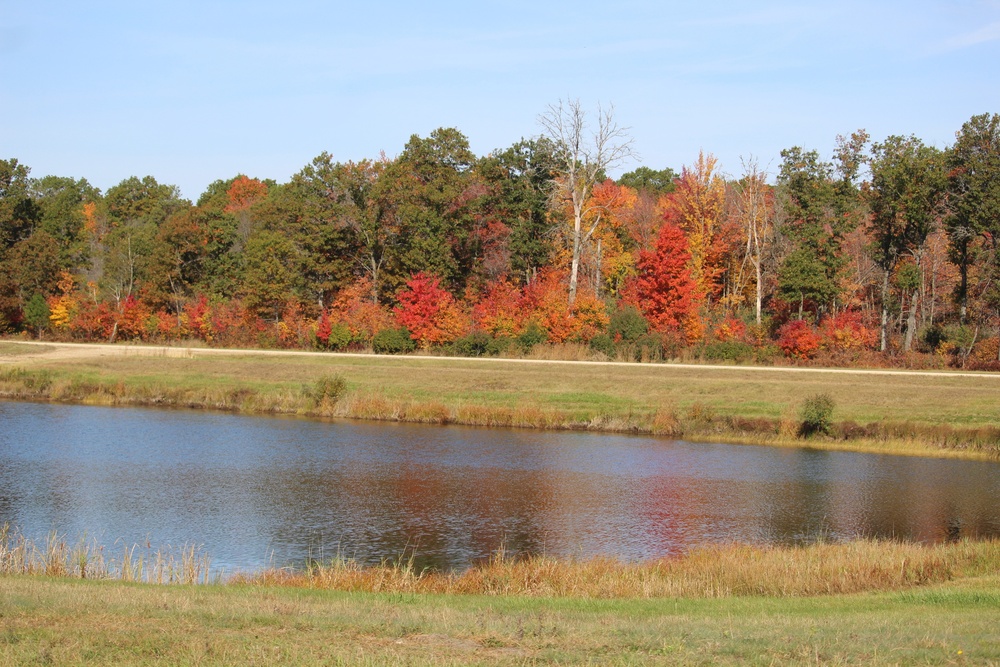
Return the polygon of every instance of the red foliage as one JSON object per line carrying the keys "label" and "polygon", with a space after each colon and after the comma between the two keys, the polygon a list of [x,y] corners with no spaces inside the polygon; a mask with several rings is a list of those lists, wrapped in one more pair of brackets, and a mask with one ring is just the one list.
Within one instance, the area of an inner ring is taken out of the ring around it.
{"label": "red foliage", "polygon": [[741,320],[731,317],[726,317],[714,331],[715,338],[720,341],[729,341],[734,340],[743,341],[746,337],[747,328],[745,323]]}
{"label": "red foliage", "polygon": [[821,322],[819,326],[823,347],[832,351],[838,351],[859,350],[874,347],[877,339],[877,331],[867,327],[863,323],[861,311],[845,310],[834,315],[825,317]]}
{"label": "red foliage", "polygon": [[316,327],[316,337],[322,347],[327,347],[332,330],[332,325],[328,310],[324,309],[322,312]]}
{"label": "red foliage", "polygon": [[523,309],[523,296],[520,290],[505,279],[489,284],[486,290],[476,301],[472,307],[472,320],[475,327],[496,337],[512,337],[523,329],[524,314]]}
{"label": "red foliage", "polygon": [[148,305],[134,295],[130,295],[120,304],[120,313],[117,321],[118,325],[117,332],[119,338],[132,339],[144,339],[147,334],[146,325],[151,315],[151,311]]}
{"label": "red foliage", "polygon": [[460,311],[449,292],[440,287],[440,278],[421,272],[411,277],[397,295],[399,305],[394,311],[398,323],[407,328],[420,347],[426,349],[431,345],[451,341],[463,334],[465,328]]}
{"label": "red foliage", "polygon": [[627,285],[623,295],[626,302],[636,306],[648,320],[653,329],[663,332],[692,329],[693,320],[697,319],[696,311],[698,304],[695,285],[689,266],[691,258],[684,233],[675,225],[667,222],[659,231],[655,252],[641,251],[638,265],[639,275]]}
{"label": "red foliage", "polygon": [[190,333],[206,341],[212,341],[211,318],[210,308],[206,295],[200,295],[196,300],[187,304],[184,309]]}
{"label": "red foliage", "polygon": [[791,320],[778,329],[778,344],[788,358],[809,359],[815,356],[820,347],[821,339],[815,328],[803,320]]}

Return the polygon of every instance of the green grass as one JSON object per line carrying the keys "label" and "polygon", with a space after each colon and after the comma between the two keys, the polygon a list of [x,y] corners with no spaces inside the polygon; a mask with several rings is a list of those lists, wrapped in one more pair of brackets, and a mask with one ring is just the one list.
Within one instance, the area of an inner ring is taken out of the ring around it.
{"label": "green grass", "polygon": [[356,593],[243,586],[160,586],[13,576],[0,576],[0,665],[53,664],[65,665],[398,664],[432,665],[505,664],[836,665],[993,664],[1000,662],[1000,581],[994,576],[898,592],[798,598],[740,597],[717,600],[694,599],[611,600]]}

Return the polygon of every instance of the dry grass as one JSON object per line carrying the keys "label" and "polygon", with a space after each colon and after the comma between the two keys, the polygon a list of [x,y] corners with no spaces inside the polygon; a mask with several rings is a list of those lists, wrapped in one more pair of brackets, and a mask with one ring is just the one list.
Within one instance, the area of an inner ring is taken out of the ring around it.
{"label": "dry grass", "polygon": [[[609,558],[578,560],[536,556],[510,559],[502,550],[487,561],[460,572],[418,571],[410,560],[367,567],[344,557],[324,563],[311,562],[303,569],[269,569],[230,576],[227,583],[375,593],[472,595],[602,599],[711,598],[746,596],[794,597],[897,590],[996,572],[1000,567],[1000,541],[962,542],[934,546],[890,541],[860,540],[846,543],[820,543],[803,546],[756,546],[735,544],[700,548],[681,556],[648,562],[628,563]],[[37,575],[165,584],[199,584],[223,581],[220,575],[210,576],[210,559],[191,545],[168,551],[119,542],[111,549],[85,538],[73,543],[53,533],[39,544],[6,525],[0,526],[0,575]]]}
{"label": "dry grass", "polygon": [[176,550],[152,549],[148,546],[120,543],[112,550],[94,541],[83,538],[74,543],[68,542],[65,537],[51,532],[42,544],[26,537],[7,523],[0,527],[0,575],[38,575],[95,579],[112,579],[129,582],[197,584],[210,582],[210,558],[192,545],[185,545]]}
{"label": "dry grass", "polygon": [[863,540],[841,544],[816,544],[799,547],[770,547],[735,545],[700,548],[684,556],[645,563],[624,563],[607,557],[580,561],[535,557],[514,560],[500,553],[485,563],[459,573],[417,572],[410,563],[363,566],[351,560],[339,559],[301,571],[269,570],[236,578],[241,583],[352,591],[432,594],[459,594],[546,597],[619,598],[713,598],[743,596],[793,597],[897,590],[995,570],[1000,563],[1000,542],[962,543],[933,546],[884,541]]}

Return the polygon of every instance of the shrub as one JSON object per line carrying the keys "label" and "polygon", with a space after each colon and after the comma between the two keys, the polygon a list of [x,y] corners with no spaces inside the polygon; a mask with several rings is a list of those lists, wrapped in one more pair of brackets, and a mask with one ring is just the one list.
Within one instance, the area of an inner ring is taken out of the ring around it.
{"label": "shrub", "polygon": [[613,341],[634,342],[647,333],[650,325],[636,307],[629,305],[621,309],[616,310],[611,316],[608,326],[608,334]]}
{"label": "shrub", "polygon": [[384,329],[376,333],[372,341],[372,347],[374,352],[380,354],[401,354],[413,351],[416,347],[416,343],[412,338],[408,329],[404,327]]}
{"label": "shrub", "polygon": [[347,384],[343,377],[338,376],[325,376],[316,381],[309,393],[311,397],[317,403],[321,403],[324,401],[334,403],[342,397],[346,392],[347,388]]}
{"label": "shrub", "polygon": [[487,354],[490,356],[500,356],[507,353],[515,344],[515,340],[509,337],[504,336],[500,336],[495,338],[491,338],[488,345]]}
{"label": "shrub", "polygon": [[525,352],[529,352],[536,345],[548,341],[548,334],[541,326],[532,321],[517,338],[518,343]]}
{"label": "shrub", "polygon": [[703,359],[711,361],[721,361],[740,362],[754,358],[756,350],[753,346],[738,340],[730,339],[728,340],[712,343],[705,346],[702,351],[702,355]]}
{"label": "shrub", "polygon": [[918,337],[922,351],[931,352],[936,352],[939,346],[946,341],[946,337],[944,329],[939,324],[934,324],[924,328],[919,332]]}
{"label": "shrub", "polygon": [[346,324],[340,322],[331,324],[327,342],[327,347],[332,350],[343,350],[352,342],[352,336],[350,330]]}
{"label": "shrub", "polygon": [[589,345],[592,350],[602,353],[608,357],[612,357],[615,350],[614,342],[609,334],[599,334],[590,339]]}
{"label": "shrub", "polygon": [[451,348],[454,355],[468,357],[478,357],[483,356],[489,353],[492,338],[489,334],[479,331],[475,331],[455,340],[452,344]]}
{"label": "shrub", "polygon": [[798,434],[803,437],[809,437],[816,434],[829,435],[833,424],[832,417],[834,406],[834,401],[830,395],[824,393],[808,397],[804,402],[800,410],[800,416],[801,422]]}
{"label": "shrub", "polygon": [[820,337],[812,326],[803,320],[791,320],[778,330],[778,344],[786,355],[793,358],[806,359],[812,358],[819,349],[821,341]]}

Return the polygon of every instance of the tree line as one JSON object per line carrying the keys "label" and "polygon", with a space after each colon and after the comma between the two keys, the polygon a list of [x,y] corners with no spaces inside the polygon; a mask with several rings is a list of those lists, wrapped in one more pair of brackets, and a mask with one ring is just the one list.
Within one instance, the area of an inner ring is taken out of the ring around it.
{"label": "tree line", "polygon": [[208,344],[398,351],[444,347],[461,354],[502,354],[528,350],[540,343],[574,343],[613,358],[810,359],[839,363],[953,363],[995,367],[1000,359],[1000,114],[975,115],[957,131],[954,145],[935,149],[914,136],[891,136],[875,142],[862,130],[838,138],[831,156],[800,147],[785,148],[773,173],[750,158],[733,174],[723,173],[713,155],[702,153],[678,171],[639,166],[614,181],[606,174],[635,156],[631,139],[607,108],[590,117],[576,101],[554,104],[540,117],[541,135],[477,157],[459,129],[443,128],[410,139],[397,156],[342,162],[323,152],[284,183],[242,175],[214,181],[194,204],[151,176],[131,177],[103,192],[82,178],[32,175],[17,159],[0,160],[0,332],[79,340],[205,340]]}

